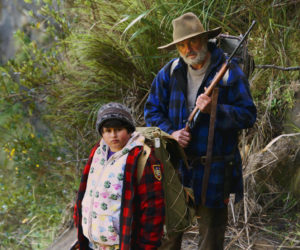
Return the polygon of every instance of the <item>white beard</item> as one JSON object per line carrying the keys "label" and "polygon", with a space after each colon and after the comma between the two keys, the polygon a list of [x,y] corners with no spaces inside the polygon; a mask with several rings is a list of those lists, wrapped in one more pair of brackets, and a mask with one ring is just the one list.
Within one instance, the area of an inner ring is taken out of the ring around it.
{"label": "white beard", "polygon": [[205,59],[208,52],[207,45],[203,45],[199,52],[193,52],[189,54],[197,55],[196,56],[196,57],[192,59],[188,57],[188,53],[187,55],[183,55],[181,52],[180,55],[183,59],[186,64],[190,65],[194,65],[201,64]]}

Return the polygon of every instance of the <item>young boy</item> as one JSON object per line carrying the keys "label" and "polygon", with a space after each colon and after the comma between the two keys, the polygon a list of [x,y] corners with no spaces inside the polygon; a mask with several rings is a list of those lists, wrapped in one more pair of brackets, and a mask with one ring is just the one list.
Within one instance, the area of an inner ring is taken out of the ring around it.
{"label": "young boy", "polygon": [[163,232],[164,214],[164,198],[161,180],[162,172],[162,165],[155,157],[152,150],[148,158],[140,180],[137,177],[137,166],[138,158],[143,152],[144,137],[135,131],[134,121],[128,110],[124,105],[117,103],[108,103],[100,108],[98,112],[96,127],[102,138],[93,148],[83,173],[74,212],[75,224],[78,228],[78,237],[79,249],[157,249],[160,245]]}

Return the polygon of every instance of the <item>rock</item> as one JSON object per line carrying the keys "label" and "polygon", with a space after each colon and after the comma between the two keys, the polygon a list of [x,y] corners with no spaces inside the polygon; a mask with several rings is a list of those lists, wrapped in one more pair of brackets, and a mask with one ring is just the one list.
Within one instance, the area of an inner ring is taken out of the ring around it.
{"label": "rock", "polygon": [[8,0],[0,0],[0,65],[5,63],[9,59],[14,58],[16,48],[15,47],[14,34],[17,30],[27,26],[31,22],[31,18],[26,11],[31,10],[35,12],[35,8],[31,4],[27,4],[22,0],[14,0],[16,1]]}
{"label": "rock", "polygon": [[77,229],[74,227],[72,227],[68,229],[46,250],[70,250],[70,247],[74,245],[74,244],[77,240]]}
{"label": "rock", "polygon": [[293,192],[294,195],[299,196],[300,175],[300,133],[291,133],[289,134],[283,134],[272,140],[264,149],[257,153],[250,156],[246,164],[245,170],[245,177],[253,175],[257,183],[261,186],[265,184],[265,188],[269,189],[270,188],[275,189],[269,191],[280,191],[284,190]]}

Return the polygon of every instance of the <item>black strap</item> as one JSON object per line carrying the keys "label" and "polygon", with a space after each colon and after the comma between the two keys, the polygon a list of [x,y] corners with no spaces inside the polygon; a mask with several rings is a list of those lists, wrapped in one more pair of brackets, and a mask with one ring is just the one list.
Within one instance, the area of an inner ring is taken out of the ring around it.
{"label": "black strap", "polygon": [[[234,160],[234,154],[229,154],[231,155],[212,156],[211,161],[211,163],[218,162],[223,162],[227,163]],[[203,165],[204,166],[206,165],[206,161],[207,157],[205,156],[189,156],[190,162],[190,164],[193,168],[193,166],[197,166],[199,163]]]}

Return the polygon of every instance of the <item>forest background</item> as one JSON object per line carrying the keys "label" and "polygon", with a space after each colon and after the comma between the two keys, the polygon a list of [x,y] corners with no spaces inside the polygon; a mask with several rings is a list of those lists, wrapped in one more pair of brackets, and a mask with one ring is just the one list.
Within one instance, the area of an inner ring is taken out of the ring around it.
{"label": "forest background", "polygon": [[[300,61],[300,38],[299,34],[300,20],[300,1],[290,0],[241,0],[233,1],[213,0],[209,1],[199,0],[119,0],[110,1],[102,0],[87,1],[83,0],[24,0],[26,7],[24,11],[29,21],[15,33],[15,57],[0,63],[0,132],[0,249],[45,249],[65,229],[70,226],[73,206],[83,167],[87,159],[89,151],[98,138],[94,128],[96,112],[101,105],[109,101],[121,101],[131,108],[139,125],[143,125],[143,105],[147,97],[152,80],[158,71],[177,52],[164,52],[157,50],[158,46],[166,44],[172,40],[172,20],[185,12],[191,11],[197,14],[207,30],[222,25],[224,34],[243,35],[254,19],[257,23],[248,38],[248,47],[256,66],[249,78],[252,94],[258,109],[258,118],[254,128],[243,132],[241,149],[243,154],[245,168],[250,156],[258,153],[273,139],[284,134],[299,136],[300,129],[286,116],[296,103],[299,90],[299,70],[291,70],[287,68],[298,66]],[[240,207],[252,215],[231,221],[233,228],[243,228],[231,234],[233,239],[240,232],[246,233],[246,245],[251,246],[253,238],[257,232],[263,232],[269,240],[290,247],[300,246],[299,183],[299,167],[293,163],[288,174],[284,171],[274,176],[272,171],[264,169],[255,171],[262,175],[250,175],[256,181],[250,193],[256,208],[248,212],[244,202]],[[291,149],[288,153],[299,160],[299,149]],[[259,218],[260,224],[251,225],[255,218]],[[237,243],[227,237],[228,245]],[[267,183],[262,181],[262,176],[269,178]],[[293,223],[287,231],[287,223]],[[261,65],[275,65],[281,68],[271,66],[267,67]],[[280,218],[279,224],[273,221]]]}

